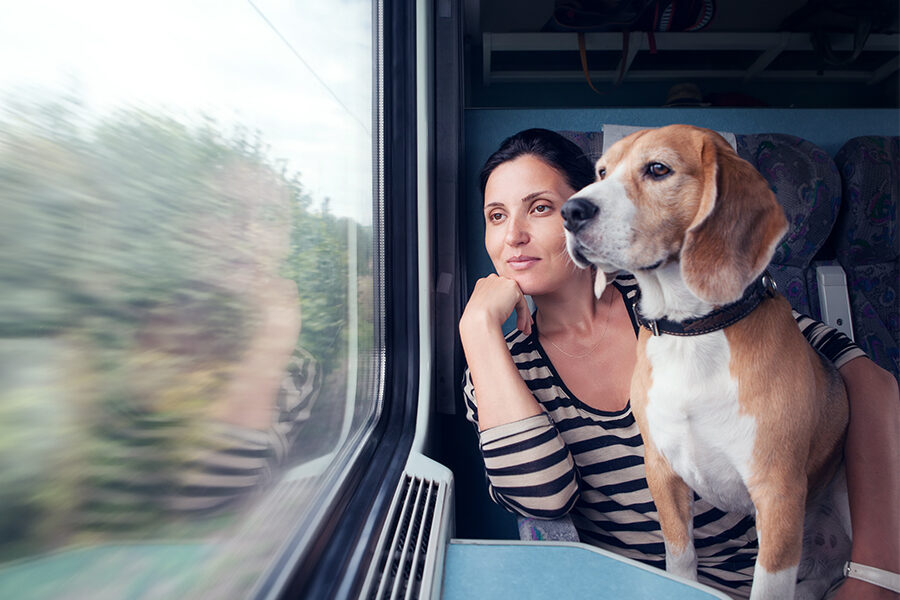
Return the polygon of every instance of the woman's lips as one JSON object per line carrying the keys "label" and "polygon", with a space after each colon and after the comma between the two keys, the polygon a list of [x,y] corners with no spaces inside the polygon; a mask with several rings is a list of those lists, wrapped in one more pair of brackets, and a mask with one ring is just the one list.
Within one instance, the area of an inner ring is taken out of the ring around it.
{"label": "woman's lips", "polygon": [[518,256],[507,259],[508,266],[514,270],[518,271],[525,270],[537,263],[540,259],[536,257],[526,256]]}

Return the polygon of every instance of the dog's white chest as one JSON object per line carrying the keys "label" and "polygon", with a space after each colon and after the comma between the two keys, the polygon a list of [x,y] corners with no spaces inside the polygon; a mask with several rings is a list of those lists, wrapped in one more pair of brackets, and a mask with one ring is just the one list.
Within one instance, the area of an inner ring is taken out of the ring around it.
{"label": "dog's white chest", "polygon": [[756,432],[756,420],[740,411],[737,384],[729,372],[730,351],[723,331],[691,337],[662,336],[649,338],[645,351],[652,367],[652,383],[648,393],[646,416],[653,442],[688,486],[720,509],[750,513],[754,511],[746,486]]}

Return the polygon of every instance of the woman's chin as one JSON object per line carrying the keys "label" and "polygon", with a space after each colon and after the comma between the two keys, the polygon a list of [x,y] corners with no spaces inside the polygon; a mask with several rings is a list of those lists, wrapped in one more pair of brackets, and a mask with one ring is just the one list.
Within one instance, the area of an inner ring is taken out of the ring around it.
{"label": "woman's chin", "polygon": [[571,263],[566,265],[560,265],[552,272],[533,270],[522,271],[504,270],[501,275],[516,282],[523,294],[530,296],[539,296],[554,293],[562,289],[570,287],[575,281],[583,279],[593,285],[593,277],[590,270],[580,270]]}
{"label": "woman's chin", "polygon": [[531,277],[526,274],[512,274],[508,278],[515,280],[524,295],[532,296],[545,294],[549,291],[547,282],[541,281],[536,281],[534,277]]}

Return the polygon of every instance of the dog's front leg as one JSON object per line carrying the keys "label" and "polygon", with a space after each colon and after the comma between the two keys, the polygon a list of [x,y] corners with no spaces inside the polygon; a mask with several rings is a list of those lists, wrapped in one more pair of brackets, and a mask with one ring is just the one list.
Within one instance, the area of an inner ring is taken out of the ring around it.
{"label": "dog's front leg", "polygon": [[750,600],[777,600],[794,598],[798,568],[802,552],[802,538],[806,496],[806,478],[801,474],[753,487],[751,494],[756,510],[756,524],[759,541],[759,547]]}
{"label": "dog's front leg", "polygon": [[692,580],[697,580],[697,557],[693,539],[693,492],[675,472],[665,458],[650,444],[645,444],[645,462],[648,485],[657,508],[665,543],[666,557],[666,569],[669,573]]}

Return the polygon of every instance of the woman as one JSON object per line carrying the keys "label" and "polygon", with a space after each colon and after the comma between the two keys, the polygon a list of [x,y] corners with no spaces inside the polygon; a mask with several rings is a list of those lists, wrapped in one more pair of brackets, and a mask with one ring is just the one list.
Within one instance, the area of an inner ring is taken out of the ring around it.
{"label": "woman", "polygon": [[[567,255],[560,209],[568,197],[594,180],[593,169],[578,147],[558,134],[545,130],[526,130],[504,141],[482,170],[481,185],[484,198],[485,246],[497,272],[478,281],[458,325],[468,365],[465,389],[469,418],[478,428],[492,499],[524,517],[555,518],[570,513],[582,541],[664,568],[664,550],[656,514],[644,477],[642,441],[629,407],[629,384],[634,364],[637,327],[632,313],[637,291],[632,277],[622,274],[595,299],[592,272],[576,268]],[[810,319],[796,315],[805,335],[840,369],[851,399],[851,422],[845,449],[854,536],[852,561],[896,572],[900,535],[897,426],[900,407],[895,379],[868,360],[848,338]],[[701,499],[695,505],[695,540],[700,560],[700,580],[739,597],[748,594],[757,547],[752,518],[720,511]],[[840,588],[837,598],[891,598],[890,591],[852,578]],[[501,327],[515,310],[518,329],[504,338]],[[523,296],[530,295],[537,309],[532,317]]]}

